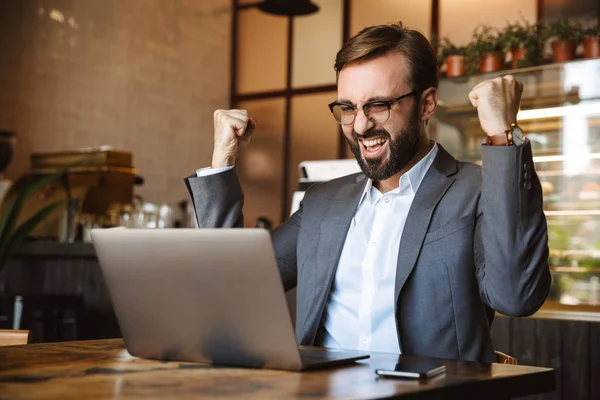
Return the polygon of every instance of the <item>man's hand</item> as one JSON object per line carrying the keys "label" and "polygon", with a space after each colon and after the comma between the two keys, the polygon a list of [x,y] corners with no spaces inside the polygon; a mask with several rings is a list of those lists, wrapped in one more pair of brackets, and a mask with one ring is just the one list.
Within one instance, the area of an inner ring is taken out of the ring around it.
{"label": "man's hand", "polygon": [[234,165],[237,157],[240,153],[249,143],[253,132],[256,126],[256,121],[248,116],[247,110],[240,110],[234,109],[232,110],[216,110],[214,113],[214,148],[212,162],[212,168],[216,168]]}
{"label": "man's hand", "polygon": [[521,97],[523,90],[523,84],[510,75],[507,75],[482,82],[473,88],[469,94],[469,98],[473,106],[477,108],[478,115],[482,129],[490,136],[501,134],[510,128],[511,124],[516,123],[517,114],[519,110]]}

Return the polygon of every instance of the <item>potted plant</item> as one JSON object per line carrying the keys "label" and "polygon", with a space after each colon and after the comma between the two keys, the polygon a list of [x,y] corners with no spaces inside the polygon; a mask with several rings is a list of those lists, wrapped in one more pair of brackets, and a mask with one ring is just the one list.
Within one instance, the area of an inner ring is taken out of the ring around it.
{"label": "potted plant", "polygon": [[589,58],[600,57],[600,19],[596,18],[588,28],[582,29],[581,36],[582,37],[581,41],[583,46],[584,52],[584,58]]}
{"label": "potted plant", "polygon": [[454,77],[464,75],[466,70],[465,61],[465,56],[467,51],[466,46],[458,46],[454,44],[446,37],[444,37],[438,47],[438,58],[441,62],[445,62],[447,70],[446,73],[448,77]]}
{"label": "potted plant", "polygon": [[467,47],[467,54],[468,64],[472,65],[470,69],[474,72],[478,69],[481,73],[498,71],[502,69],[504,57],[503,49],[504,43],[502,35],[498,30],[486,25],[480,25],[473,31],[473,41]]}
{"label": "potted plant", "polygon": [[553,39],[551,43],[554,60],[556,62],[560,62],[572,60],[575,58],[575,50],[580,40],[581,30],[581,25],[573,20],[566,19],[562,19],[549,23],[547,26],[547,34],[548,38]]}
{"label": "potted plant", "polygon": [[530,23],[526,21],[519,21],[519,22],[508,24],[502,33],[502,37],[505,44],[505,51],[510,52],[512,59],[512,68],[516,68],[534,66],[540,62],[543,42],[542,25],[535,23]]}

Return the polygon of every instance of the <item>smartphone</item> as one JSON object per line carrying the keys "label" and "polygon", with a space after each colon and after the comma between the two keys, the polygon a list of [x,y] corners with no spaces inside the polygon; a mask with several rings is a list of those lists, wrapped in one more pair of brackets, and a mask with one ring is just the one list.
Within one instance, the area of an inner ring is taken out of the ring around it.
{"label": "smartphone", "polygon": [[379,376],[386,377],[397,377],[406,378],[423,379],[430,378],[443,373],[446,371],[446,367],[442,362],[431,360],[400,360],[396,365],[394,369],[378,369],[374,372]]}

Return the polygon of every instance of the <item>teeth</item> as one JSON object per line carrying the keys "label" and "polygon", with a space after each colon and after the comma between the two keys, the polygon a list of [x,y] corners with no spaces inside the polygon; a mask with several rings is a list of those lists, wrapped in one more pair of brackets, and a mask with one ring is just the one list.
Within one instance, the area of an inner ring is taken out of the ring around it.
{"label": "teeth", "polygon": [[376,145],[385,143],[386,139],[382,138],[376,138],[378,139],[367,140],[363,140],[363,144],[367,147],[371,147]]}

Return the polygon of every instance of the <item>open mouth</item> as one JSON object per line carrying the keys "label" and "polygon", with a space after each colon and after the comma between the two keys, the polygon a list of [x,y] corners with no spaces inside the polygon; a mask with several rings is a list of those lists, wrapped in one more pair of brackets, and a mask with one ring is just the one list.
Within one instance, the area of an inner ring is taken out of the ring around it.
{"label": "open mouth", "polygon": [[381,137],[376,137],[378,138],[362,139],[360,140],[362,149],[363,151],[363,155],[367,158],[372,158],[379,157],[384,151],[387,146],[388,141],[387,138]]}

